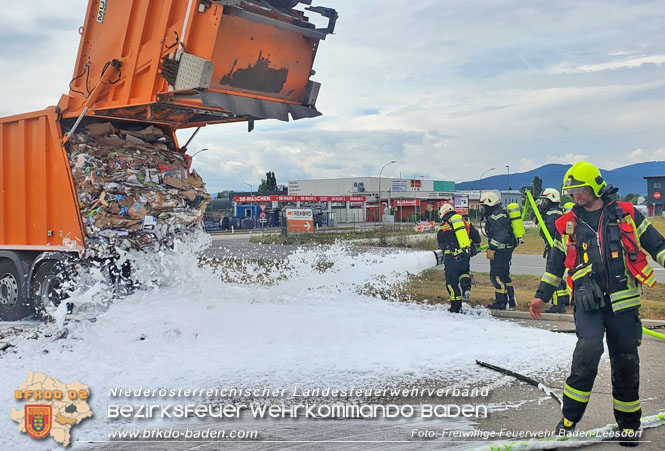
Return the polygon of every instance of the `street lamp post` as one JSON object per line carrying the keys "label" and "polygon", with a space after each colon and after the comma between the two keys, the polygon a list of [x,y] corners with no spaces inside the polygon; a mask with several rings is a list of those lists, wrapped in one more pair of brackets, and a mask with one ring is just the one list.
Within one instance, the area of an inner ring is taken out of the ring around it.
{"label": "street lamp post", "polygon": [[246,185],[250,187],[250,197],[254,196],[253,195],[253,185],[250,184],[246,182],[242,182]]}
{"label": "street lamp post", "polygon": [[382,172],[385,168],[387,166],[391,164],[393,164],[397,162],[398,161],[394,160],[387,163],[381,168],[379,176],[379,184],[378,195],[379,193],[378,200],[378,207],[380,219],[380,220],[382,224],[382,220],[381,201],[381,180]]}
{"label": "street lamp post", "polygon": [[206,148],[205,148],[200,150],[199,151],[194,153],[194,154],[191,155],[191,159],[192,158],[200,153],[204,152],[210,149]]}
{"label": "street lamp post", "polygon": [[504,166],[507,168],[507,180],[508,190],[510,190],[510,166],[508,165]]}

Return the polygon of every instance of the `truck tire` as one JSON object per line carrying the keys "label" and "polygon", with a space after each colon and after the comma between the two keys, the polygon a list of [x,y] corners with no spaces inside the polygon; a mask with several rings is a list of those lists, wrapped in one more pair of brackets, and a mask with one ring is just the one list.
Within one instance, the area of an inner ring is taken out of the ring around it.
{"label": "truck tire", "polygon": [[69,278],[65,269],[60,261],[52,260],[48,260],[40,265],[33,275],[33,279],[31,285],[31,299],[36,313],[43,318],[47,317],[46,311],[47,307],[58,307],[63,300],[69,297],[64,287]]}
{"label": "truck tire", "polygon": [[34,314],[34,310],[30,301],[23,296],[19,272],[12,261],[8,259],[0,260],[0,320],[5,321],[14,321],[26,318]]}

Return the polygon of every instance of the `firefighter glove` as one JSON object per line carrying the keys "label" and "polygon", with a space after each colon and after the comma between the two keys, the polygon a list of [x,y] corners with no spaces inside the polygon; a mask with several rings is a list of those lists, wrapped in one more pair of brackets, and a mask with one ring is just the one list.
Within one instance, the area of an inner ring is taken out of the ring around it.
{"label": "firefighter glove", "polygon": [[495,255],[495,251],[493,250],[487,250],[486,255],[487,259],[492,260],[494,259]]}

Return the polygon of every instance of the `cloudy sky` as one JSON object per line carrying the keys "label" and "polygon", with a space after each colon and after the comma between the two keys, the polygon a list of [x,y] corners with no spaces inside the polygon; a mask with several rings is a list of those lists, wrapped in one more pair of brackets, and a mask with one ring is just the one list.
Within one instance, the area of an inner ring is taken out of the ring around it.
{"label": "cloudy sky", "polygon": [[[398,163],[385,168],[383,176],[398,176],[400,172],[420,177],[458,181],[477,179],[486,168],[495,167],[517,173],[548,163],[568,163],[584,157],[608,169],[636,162],[665,159],[665,21],[665,2],[630,0],[314,0],[313,4],[336,8],[340,16],[335,33],[320,44],[313,79],[322,83],[317,107],[325,116],[293,122],[259,121],[254,132],[247,134],[245,125],[220,125],[203,128],[190,149],[210,148],[195,157],[195,167],[202,173],[210,191],[226,189],[246,190],[248,182],[255,188],[268,170],[276,172],[278,183],[299,179],[378,175],[381,166],[394,159]],[[52,0],[48,2],[20,2],[0,0],[3,13],[0,17],[0,70],[1,114],[23,113],[55,104],[71,79],[78,46],[78,27],[82,25],[86,0]]]}

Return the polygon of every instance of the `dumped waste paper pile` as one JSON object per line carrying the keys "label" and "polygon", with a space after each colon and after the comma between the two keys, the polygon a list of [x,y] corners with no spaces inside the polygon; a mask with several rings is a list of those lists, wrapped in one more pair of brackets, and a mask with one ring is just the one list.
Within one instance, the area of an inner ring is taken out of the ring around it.
{"label": "dumped waste paper pile", "polygon": [[210,197],[200,176],[194,171],[188,173],[188,163],[184,153],[178,150],[171,136],[154,126],[122,127],[107,122],[89,124],[86,128],[70,137],[68,144],[71,167],[86,235],[90,249],[100,253],[118,246],[123,249],[142,249],[150,245],[163,243],[175,234],[195,227],[199,222]]}

